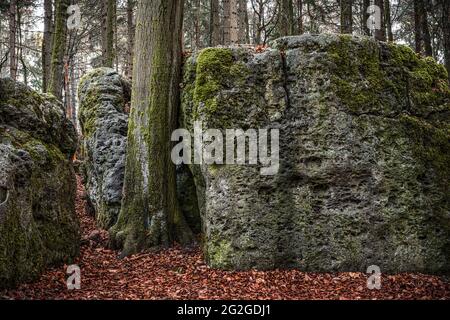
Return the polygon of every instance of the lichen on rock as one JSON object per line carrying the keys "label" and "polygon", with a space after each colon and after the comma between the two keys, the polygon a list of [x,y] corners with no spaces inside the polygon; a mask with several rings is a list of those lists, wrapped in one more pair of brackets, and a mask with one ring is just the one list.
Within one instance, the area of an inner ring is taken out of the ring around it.
{"label": "lichen on rock", "polygon": [[91,202],[94,206],[96,217],[100,227],[107,229],[114,225],[120,211],[125,165],[126,148],[127,144],[128,116],[125,108],[130,99],[130,84],[112,69],[106,68],[93,69],[80,80],[79,93],[80,106],[79,116],[82,133],[82,146],[84,162],[83,169],[87,193]]}
{"label": "lichen on rock", "polygon": [[77,138],[74,126],[65,116],[63,105],[52,96],[40,94],[23,85],[8,79],[0,79],[0,288],[10,287],[22,282],[36,279],[46,267],[62,263],[68,263],[77,255],[79,247],[79,226],[75,211],[75,177],[71,160],[76,148]]}
{"label": "lichen on rock", "polygon": [[205,256],[211,266],[226,269],[296,267],[311,271],[365,271],[369,265],[378,265],[384,273],[409,271],[440,273],[450,272],[450,247],[449,166],[450,160],[449,121],[450,93],[445,69],[430,58],[421,58],[405,46],[377,42],[369,38],[345,35],[324,34],[287,37],[276,40],[268,50],[258,53],[242,48],[208,48],[192,56],[185,63],[183,84],[181,123],[191,131],[195,120],[203,121],[204,129],[275,128],[280,129],[280,172],[274,176],[260,176],[258,166],[214,165],[190,165],[195,180],[205,236]]}

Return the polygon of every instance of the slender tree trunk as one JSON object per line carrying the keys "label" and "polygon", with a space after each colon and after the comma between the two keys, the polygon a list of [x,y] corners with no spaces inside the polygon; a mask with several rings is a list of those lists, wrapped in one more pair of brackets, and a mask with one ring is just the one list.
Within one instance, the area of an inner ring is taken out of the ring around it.
{"label": "slender tree trunk", "polygon": [[70,98],[72,109],[72,113],[71,117],[72,121],[76,128],[77,121],[76,106],[76,97],[77,87],[76,80],[75,67],[74,67],[76,62],[75,61],[71,61],[70,66],[70,94],[71,92]]}
{"label": "slender tree trunk", "polygon": [[303,18],[303,0],[297,0],[297,22],[298,34],[300,34],[300,35],[304,33]]}
{"label": "slender tree trunk", "polygon": [[193,241],[193,235],[177,205],[176,190],[175,167],[171,161],[171,135],[176,126],[177,114],[180,102],[179,85],[181,78],[181,49],[183,0],[138,0],[135,51],[135,63],[133,71],[133,86],[124,187],[124,197],[117,224],[111,229],[112,246],[122,249],[122,257],[149,248],[169,245],[174,241],[185,244]]}
{"label": "slender tree trunk", "polygon": [[198,50],[201,48],[201,30],[200,25],[201,27],[201,21],[202,17],[201,16],[201,1],[199,0],[195,0],[195,10],[194,29],[194,39],[195,49]]}
{"label": "slender tree trunk", "polygon": [[103,0],[103,36],[102,48],[103,56],[103,65],[112,68],[114,65],[115,58],[114,41],[114,29],[116,18],[116,0]]}
{"label": "slender tree trunk", "polygon": [[340,0],[340,8],[341,12],[340,19],[341,23],[340,30],[342,34],[352,34],[353,30],[353,20],[352,9],[353,1],[351,0]]}
{"label": "slender tree trunk", "polygon": [[18,45],[18,59],[20,62],[22,66],[23,83],[28,86],[28,71],[24,58],[23,52],[24,48],[23,46],[22,29],[22,18],[21,11],[18,7],[17,10],[17,25]]}
{"label": "slender tree trunk", "polygon": [[440,5],[442,9],[441,12],[441,23],[443,42],[445,65],[449,75],[449,82],[450,80],[450,1],[446,0],[440,0]]}
{"label": "slender tree trunk", "polygon": [[375,5],[377,5],[380,9],[380,17],[381,23],[380,28],[375,30],[375,38],[380,41],[386,41],[386,28],[385,21],[384,4],[384,0],[375,0]]}
{"label": "slender tree trunk", "polygon": [[385,0],[385,17],[387,33],[387,37],[389,42],[393,42],[394,41],[393,36],[392,28],[391,9],[390,0]]}
{"label": "slender tree trunk", "polygon": [[66,117],[72,121],[73,123],[72,114],[72,109],[73,107],[71,103],[70,94],[70,82],[69,65],[70,61],[66,58],[64,62],[64,103],[66,110]]}
{"label": "slender tree trunk", "polygon": [[135,0],[127,0],[127,34],[128,38],[127,45],[128,43],[127,62],[126,74],[130,79],[132,75],[133,61],[134,37],[135,32],[134,31],[134,23],[133,23]]}
{"label": "slender tree trunk", "polygon": [[248,39],[248,20],[247,5],[247,1],[245,0],[239,0],[238,17],[239,22],[238,24],[239,34],[238,39],[239,37],[239,43],[246,43]]}
{"label": "slender tree trunk", "polygon": [[363,0],[362,5],[362,23],[363,33],[368,36],[372,35],[371,34],[371,30],[368,27],[368,23],[370,16],[370,12],[369,14],[368,10],[371,4],[371,0]]}
{"label": "slender tree trunk", "polygon": [[421,22],[422,34],[422,38],[424,46],[425,54],[427,56],[432,56],[433,54],[431,42],[431,38],[429,30],[427,9],[425,4],[425,0],[419,0],[420,2]]}
{"label": "slender tree trunk", "polygon": [[43,92],[47,92],[50,74],[51,56],[51,51],[52,45],[51,43],[52,39],[53,19],[53,15],[52,0],[44,0],[44,29],[42,49],[42,68],[43,72],[42,87]]}
{"label": "slender tree trunk", "polygon": [[422,51],[422,30],[421,26],[420,7],[420,0],[414,0],[414,22],[415,48],[415,52],[417,53],[421,53]]}
{"label": "slender tree trunk", "polygon": [[71,0],[56,0],[55,13],[55,28],[52,40],[52,50],[51,67],[49,87],[49,92],[51,93],[60,100],[62,100],[62,90],[64,83],[64,57],[66,48],[67,36],[67,9]]}
{"label": "slender tree trunk", "polygon": [[10,68],[10,76],[13,80],[17,80],[17,66],[16,45],[16,36],[17,30],[16,25],[16,21],[17,5],[16,0],[11,0],[9,8],[9,46]]}
{"label": "slender tree trunk", "polygon": [[210,7],[211,12],[210,23],[210,46],[216,46],[221,44],[221,36],[220,25],[219,4],[219,0],[211,0],[210,5],[211,3],[211,9]]}
{"label": "slender tree trunk", "polygon": [[238,41],[238,30],[237,7],[237,0],[223,0],[224,12],[224,44],[227,45],[236,44]]}
{"label": "slender tree trunk", "polygon": [[280,35],[282,36],[286,36],[293,35],[294,33],[294,26],[293,9],[293,5],[292,0],[281,0],[281,7],[279,12],[280,16],[279,18],[280,24]]}

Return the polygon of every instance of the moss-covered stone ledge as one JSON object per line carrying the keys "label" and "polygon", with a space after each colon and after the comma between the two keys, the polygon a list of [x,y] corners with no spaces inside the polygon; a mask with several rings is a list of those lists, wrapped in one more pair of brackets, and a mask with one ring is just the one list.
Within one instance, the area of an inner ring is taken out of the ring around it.
{"label": "moss-covered stone ledge", "polygon": [[379,265],[383,272],[408,272],[450,273],[450,215],[449,196],[450,130],[449,123],[450,93],[445,68],[429,58],[422,58],[404,46],[378,42],[370,38],[344,35],[323,34],[281,38],[275,41],[269,49],[260,53],[244,48],[208,48],[187,59],[184,70],[181,123],[191,131],[194,120],[202,120],[204,129],[263,128],[278,128],[280,132],[280,171],[276,176],[262,177],[257,166],[196,165],[191,167],[196,183],[205,237],[205,256],[212,267],[228,269],[295,267],[310,271],[365,271],[369,265]]}
{"label": "moss-covered stone ledge", "polygon": [[0,288],[11,287],[19,283],[36,279],[45,268],[62,263],[69,263],[77,255],[79,247],[79,226],[75,211],[75,177],[71,161],[76,148],[77,139],[74,127],[66,117],[61,103],[51,96],[39,94],[27,87],[8,79],[0,79]]}

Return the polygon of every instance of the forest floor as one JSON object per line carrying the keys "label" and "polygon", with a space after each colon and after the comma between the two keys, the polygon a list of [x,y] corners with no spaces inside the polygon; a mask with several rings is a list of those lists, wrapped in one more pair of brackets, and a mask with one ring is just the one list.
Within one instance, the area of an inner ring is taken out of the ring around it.
{"label": "forest floor", "polygon": [[94,219],[85,212],[84,191],[80,178],[77,178],[78,186],[76,207],[81,223],[83,238],[80,256],[75,262],[81,269],[81,290],[68,291],[66,284],[66,266],[55,268],[43,274],[38,282],[22,285],[14,290],[0,292],[0,299],[193,299],[245,299],[249,300],[266,299],[293,299],[297,300],[310,299],[450,299],[450,282],[440,277],[418,274],[382,275],[380,290],[368,290],[367,285],[368,274],[360,273],[307,273],[296,270],[289,270],[234,272],[228,272],[211,269],[205,264],[200,248],[188,250],[176,247],[158,252],[141,254],[118,260],[118,252],[108,249],[106,245],[108,236],[106,231],[97,230]]}

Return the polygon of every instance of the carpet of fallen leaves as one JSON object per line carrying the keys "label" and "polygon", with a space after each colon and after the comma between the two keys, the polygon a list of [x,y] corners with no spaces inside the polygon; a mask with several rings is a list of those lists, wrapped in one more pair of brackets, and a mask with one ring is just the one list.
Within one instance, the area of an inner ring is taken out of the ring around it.
{"label": "carpet of fallen leaves", "polygon": [[193,300],[202,299],[293,299],[297,300],[310,299],[450,299],[450,283],[441,277],[418,274],[401,274],[382,277],[382,290],[369,290],[366,285],[368,275],[361,273],[307,273],[296,270],[288,270],[233,272],[220,271],[209,268],[204,262],[201,251],[197,248],[189,250],[176,247],[158,252],[141,254],[118,260],[118,252],[107,249],[107,232],[97,229],[93,218],[85,212],[85,191],[78,177],[78,191],[76,207],[81,223],[83,238],[80,256],[75,263],[81,267],[81,290],[68,291],[66,285],[66,265],[46,272],[36,283],[25,284],[14,290],[0,292],[0,298],[13,299],[189,299]]}

